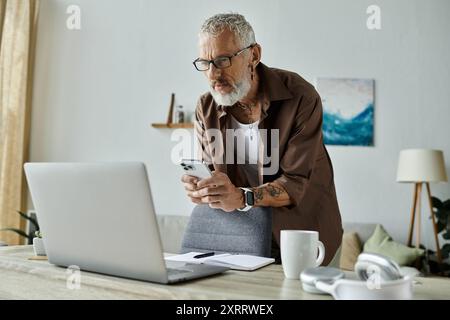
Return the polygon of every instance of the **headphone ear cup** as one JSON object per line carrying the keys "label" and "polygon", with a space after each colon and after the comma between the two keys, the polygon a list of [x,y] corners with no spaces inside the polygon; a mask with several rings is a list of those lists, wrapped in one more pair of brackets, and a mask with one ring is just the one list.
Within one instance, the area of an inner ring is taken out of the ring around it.
{"label": "headphone ear cup", "polygon": [[369,263],[366,261],[362,261],[358,260],[355,264],[354,268],[355,272],[360,280],[366,281],[369,277],[368,270],[371,265],[371,263]]}
{"label": "headphone ear cup", "polygon": [[377,254],[371,253],[363,253],[358,256],[357,261],[355,265],[355,271],[357,275],[360,280],[367,281],[373,275],[378,276],[381,281],[388,281],[397,280],[402,278],[400,268],[396,262],[389,258],[385,256]]}

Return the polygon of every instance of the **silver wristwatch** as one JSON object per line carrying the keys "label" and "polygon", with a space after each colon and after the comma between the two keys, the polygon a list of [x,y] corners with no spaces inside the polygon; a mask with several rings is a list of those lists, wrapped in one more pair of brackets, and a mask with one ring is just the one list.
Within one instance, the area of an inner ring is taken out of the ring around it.
{"label": "silver wristwatch", "polygon": [[236,210],[241,211],[247,211],[251,209],[254,205],[254,194],[252,190],[253,189],[240,187],[241,191],[242,189],[244,193],[244,201],[245,205],[243,208],[239,208]]}

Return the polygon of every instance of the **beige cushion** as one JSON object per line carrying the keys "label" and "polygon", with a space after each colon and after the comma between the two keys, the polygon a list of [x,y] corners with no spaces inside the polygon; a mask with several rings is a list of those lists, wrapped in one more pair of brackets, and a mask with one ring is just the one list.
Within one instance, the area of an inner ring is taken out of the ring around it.
{"label": "beige cushion", "polygon": [[355,232],[343,233],[342,246],[342,252],[340,262],[340,267],[341,269],[353,271],[354,270],[354,266],[357,260],[358,255],[362,252],[362,247],[361,242],[357,233]]}

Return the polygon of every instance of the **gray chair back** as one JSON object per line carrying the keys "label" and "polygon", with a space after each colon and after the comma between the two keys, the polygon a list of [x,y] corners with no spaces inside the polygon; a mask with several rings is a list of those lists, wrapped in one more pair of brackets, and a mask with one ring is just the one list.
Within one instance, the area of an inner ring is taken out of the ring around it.
{"label": "gray chair back", "polygon": [[271,252],[272,222],[272,208],[255,207],[246,212],[235,211],[231,212],[226,212],[220,209],[215,209],[211,208],[207,205],[197,205],[193,210],[182,240],[181,253],[185,253],[193,251],[200,252],[206,252],[213,251],[217,253],[223,253],[246,254],[259,256],[270,257]]}

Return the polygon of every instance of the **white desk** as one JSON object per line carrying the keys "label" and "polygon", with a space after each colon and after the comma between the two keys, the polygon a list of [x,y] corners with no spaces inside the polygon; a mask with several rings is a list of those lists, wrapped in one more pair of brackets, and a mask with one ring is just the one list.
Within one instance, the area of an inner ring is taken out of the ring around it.
{"label": "white desk", "polygon": [[[66,269],[57,267],[45,261],[29,260],[34,254],[31,246],[17,246],[15,247],[0,247],[0,299],[332,299],[327,295],[313,295],[302,291],[300,281],[285,279],[281,265],[270,265],[253,272],[236,271],[230,270],[223,274],[211,277],[173,285],[164,285],[132,280],[81,271],[81,289],[68,289],[66,285]],[[415,299],[450,299],[450,279],[444,278],[418,278],[421,284],[415,286]]]}

